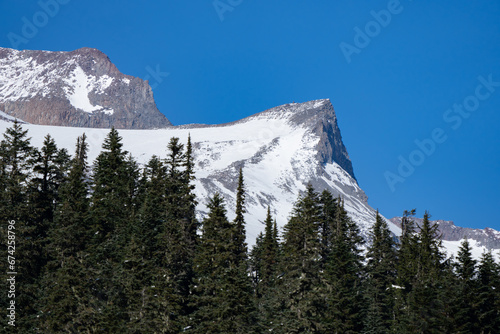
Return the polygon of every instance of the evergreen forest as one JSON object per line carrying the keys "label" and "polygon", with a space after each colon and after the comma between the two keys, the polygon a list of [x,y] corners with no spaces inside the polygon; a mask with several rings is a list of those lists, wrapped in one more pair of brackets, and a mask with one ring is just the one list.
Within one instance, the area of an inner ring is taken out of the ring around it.
{"label": "evergreen forest", "polygon": [[[2,323],[0,333],[274,333],[398,333],[500,333],[500,266],[492,252],[486,252],[478,259],[473,258],[468,240],[464,241],[455,257],[449,258],[445,254],[437,227],[426,211],[420,227],[413,222],[415,210],[403,211],[402,235],[393,236],[384,218],[377,214],[367,238],[363,238],[357,225],[347,216],[342,199],[327,191],[318,191],[310,185],[300,194],[286,224],[279,228],[270,208],[262,219],[264,228],[251,249],[246,242],[244,168],[239,174],[234,218],[229,219],[224,198],[220,193],[208,199],[208,213],[202,220],[197,220],[194,190],[195,167],[191,142],[181,143],[178,138],[171,138],[164,157],[152,156],[145,165],[139,165],[127,151],[117,130],[111,128],[95,161],[87,161],[88,145],[85,133],[78,137],[74,152],[59,149],[51,136],[47,135],[41,148],[32,147],[27,131],[16,121],[4,134],[0,146],[0,233],[2,261],[0,302]],[[8,308],[14,300],[14,317]]]}

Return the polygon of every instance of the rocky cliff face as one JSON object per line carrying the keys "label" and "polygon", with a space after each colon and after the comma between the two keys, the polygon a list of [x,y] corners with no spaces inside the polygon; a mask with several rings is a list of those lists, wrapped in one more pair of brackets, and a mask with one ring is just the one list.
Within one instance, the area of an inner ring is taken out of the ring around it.
{"label": "rocky cliff face", "polygon": [[[500,249],[500,232],[490,228],[480,229],[464,228],[455,225],[453,221],[439,220],[431,221],[437,224],[443,240],[448,241],[459,241],[464,239],[475,240],[478,246],[484,247],[488,249]],[[395,217],[389,220],[399,227],[401,227],[401,217]],[[417,226],[421,226],[423,219],[421,218],[413,218]]]}
{"label": "rocky cliff face", "polygon": [[95,49],[84,48],[69,52],[33,51],[29,50],[19,51],[0,47],[0,110],[11,116],[33,124],[81,127],[138,129],[161,128],[172,125],[167,118],[159,112],[154,101],[152,90],[147,81],[121,73],[105,54]]}
{"label": "rocky cliff face", "polygon": [[247,122],[259,118],[288,118],[290,124],[309,128],[311,135],[316,135],[319,139],[316,147],[317,151],[317,161],[324,165],[334,162],[341,166],[354,180],[355,178],[352,163],[350,159],[346,148],[343,143],[341,134],[334,109],[329,99],[324,99],[300,103],[295,103],[287,104],[273,108],[267,110],[244,119],[230,124],[235,124]]}

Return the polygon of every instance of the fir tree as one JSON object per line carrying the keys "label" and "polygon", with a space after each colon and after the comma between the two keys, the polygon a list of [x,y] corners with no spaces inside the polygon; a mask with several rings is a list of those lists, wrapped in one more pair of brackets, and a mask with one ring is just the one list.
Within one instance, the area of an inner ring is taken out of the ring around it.
{"label": "fir tree", "polygon": [[193,306],[196,308],[190,319],[189,329],[196,333],[251,333],[253,322],[253,304],[251,287],[248,281],[248,275],[242,271],[232,243],[228,241],[234,233],[234,225],[227,220],[225,207],[221,196],[217,193],[210,201],[208,205],[209,211],[208,217],[203,221],[202,228],[203,232],[195,261],[196,275],[194,286]]}
{"label": "fir tree", "polygon": [[366,319],[366,333],[388,333],[392,327],[394,303],[394,288],[396,273],[396,253],[395,244],[392,236],[387,224],[377,211],[375,223],[370,232],[371,245],[367,249],[367,275],[366,290],[369,307]]}
{"label": "fir tree", "polygon": [[[37,296],[39,275],[44,263],[41,251],[40,226],[34,221],[33,210],[30,210],[29,199],[29,183],[33,168],[33,148],[27,135],[28,131],[23,129],[16,119],[12,127],[6,129],[1,145],[2,175],[3,188],[1,189],[3,200],[0,211],[2,224],[2,240],[7,240],[7,226],[9,221],[14,221],[16,239],[15,240],[16,277],[16,312],[24,315],[16,320],[16,327],[24,331],[28,331],[34,329],[34,320],[36,316],[35,304]],[[5,272],[0,276],[6,291],[6,276]],[[2,241],[3,249],[7,250],[6,243]],[[6,293],[1,298],[5,300]]]}
{"label": "fir tree", "polygon": [[193,192],[192,180],[194,180],[191,143],[189,138],[187,152],[184,154],[184,146],[180,143],[178,138],[172,137],[168,145],[168,154],[165,163],[167,176],[165,186],[165,222],[157,238],[160,245],[158,256],[161,260],[161,266],[168,269],[171,273],[175,291],[181,300],[182,306],[182,314],[186,315],[191,311],[189,305],[190,286],[193,278],[193,261],[195,254],[197,238],[197,224],[195,216],[196,201]]}
{"label": "fir tree", "polygon": [[456,273],[458,277],[456,289],[457,295],[457,299],[455,303],[456,312],[455,313],[455,330],[461,333],[475,333],[479,330],[478,326],[477,305],[477,295],[476,262],[472,257],[470,244],[466,238],[462,243],[457,255]]}
{"label": "fir tree", "polygon": [[445,321],[443,317],[444,310],[443,297],[440,289],[443,270],[444,256],[441,250],[441,242],[437,224],[431,224],[429,212],[425,212],[423,221],[417,236],[417,242],[416,275],[412,282],[412,289],[408,296],[409,311],[408,316],[409,324],[409,328],[414,331],[421,331],[427,333],[439,333],[445,325]]}
{"label": "fir tree", "polygon": [[334,234],[330,254],[328,258],[325,270],[325,283],[328,288],[328,292],[326,299],[328,306],[324,319],[329,332],[336,333],[359,333],[363,328],[362,313],[364,305],[361,296],[363,269],[361,258],[361,252],[359,248],[362,244],[362,240],[359,234],[359,230],[356,225],[347,215],[342,203],[339,199],[340,204],[335,212],[335,217],[327,217],[333,227]]}
{"label": "fir tree", "polygon": [[279,255],[279,244],[275,230],[276,224],[271,215],[270,207],[268,207],[265,223],[265,234],[259,233],[251,255],[251,265],[254,276],[254,282],[258,307],[259,317],[259,322],[262,327],[268,329],[273,327],[272,323],[274,319],[279,302],[277,298],[277,274]]}
{"label": "fir tree", "polygon": [[479,326],[482,334],[491,334],[500,332],[500,266],[495,262],[491,251],[483,253],[478,266],[478,278],[479,282],[478,291],[478,308]]}
{"label": "fir tree", "polygon": [[54,209],[59,199],[59,188],[64,181],[66,171],[68,167],[69,157],[66,150],[58,150],[54,140],[49,134],[45,138],[41,151],[35,150],[33,153],[34,157],[33,176],[30,182],[31,202],[32,209],[36,220],[40,226],[45,225],[53,220]]}
{"label": "fir tree", "polygon": [[409,325],[409,304],[408,297],[412,290],[413,282],[417,272],[417,264],[416,260],[417,246],[417,241],[415,227],[415,223],[412,218],[416,214],[416,209],[405,210],[402,217],[401,224],[402,234],[399,240],[399,244],[397,270],[395,298],[395,315],[394,332],[407,332]]}
{"label": "fir tree", "polygon": [[239,262],[246,262],[247,246],[245,240],[246,233],[245,228],[245,224],[244,215],[246,211],[245,208],[245,192],[243,174],[241,167],[239,171],[238,182],[236,197],[236,206],[235,210],[236,216],[234,220],[235,229],[233,239],[233,241],[235,248],[234,252]]}
{"label": "fir tree", "polygon": [[55,210],[54,217],[54,223],[49,231],[46,249],[51,259],[45,270],[41,286],[43,292],[39,302],[41,313],[39,317],[40,327],[47,332],[56,332],[60,331],[73,332],[83,331],[86,327],[86,320],[91,310],[89,303],[89,288],[87,284],[90,279],[88,275],[87,251],[86,247],[90,239],[88,231],[88,215],[89,205],[88,196],[89,186],[87,182],[87,155],[88,147],[85,134],[77,138],[75,155],[71,162],[67,181],[60,186],[60,201]]}
{"label": "fir tree", "polygon": [[94,321],[99,325],[98,330],[119,332],[124,330],[124,320],[128,317],[125,311],[127,299],[124,294],[124,283],[126,279],[126,273],[123,269],[124,254],[123,250],[128,242],[130,230],[128,224],[129,219],[133,214],[133,209],[130,205],[130,179],[129,166],[126,159],[128,153],[122,149],[123,144],[117,130],[112,128],[103,144],[103,150],[98,156],[95,162],[93,181],[93,193],[91,199],[90,216],[93,226],[92,231],[93,235],[90,245],[92,251],[89,255],[89,259],[93,265],[89,269],[92,273],[93,278],[92,297],[92,303],[96,308]]}
{"label": "fir tree", "polygon": [[279,294],[281,305],[275,320],[275,330],[279,333],[302,332],[322,331],[322,324],[320,320],[320,315],[324,306],[321,294],[316,290],[321,281],[320,273],[321,263],[321,248],[319,232],[319,227],[321,220],[320,214],[319,197],[310,184],[309,184],[304,195],[296,203],[291,217],[284,229],[283,259],[280,270],[284,274],[280,277]]}

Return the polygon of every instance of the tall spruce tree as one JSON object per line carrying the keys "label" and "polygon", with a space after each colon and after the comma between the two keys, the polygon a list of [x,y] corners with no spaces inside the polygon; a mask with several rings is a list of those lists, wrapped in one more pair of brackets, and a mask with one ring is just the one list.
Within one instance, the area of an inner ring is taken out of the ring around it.
{"label": "tall spruce tree", "polygon": [[88,269],[88,252],[87,247],[91,236],[89,232],[89,201],[88,196],[89,192],[87,158],[88,147],[85,134],[77,138],[75,155],[71,161],[70,167],[67,179],[60,187],[60,200],[55,209],[54,216],[54,222],[48,233],[47,251],[50,257],[50,261],[45,269],[41,285],[42,293],[38,303],[41,311],[39,317],[39,327],[45,332],[83,332],[91,329],[88,319],[93,313],[89,298],[90,292]]}
{"label": "tall spruce tree", "polygon": [[[158,257],[162,260],[160,266],[171,271],[175,291],[181,299],[182,309],[181,314],[186,315],[191,311],[189,305],[190,286],[193,278],[193,263],[197,237],[197,224],[195,214],[196,201],[193,192],[192,182],[194,178],[191,143],[189,137],[187,151],[184,153],[184,145],[180,143],[179,138],[172,137],[168,145],[168,154],[165,163],[167,176],[165,186],[165,222],[157,237],[160,245]],[[159,282],[160,286],[165,282]]]}
{"label": "tall spruce tree", "polygon": [[320,241],[319,228],[321,220],[321,211],[318,195],[310,183],[304,195],[300,197],[294,208],[290,219],[284,228],[283,259],[279,270],[282,274],[279,280],[279,297],[281,301],[281,305],[274,323],[274,330],[279,333],[307,332],[322,331],[323,327],[320,316],[324,307],[323,296],[316,290],[320,283],[321,253],[322,249]]}
{"label": "tall spruce tree", "polygon": [[170,249],[168,244],[163,243],[164,239],[158,237],[164,234],[164,230],[167,225],[166,195],[167,173],[165,164],[157,156],[153,156],[145,167],[143,175],[142,204],[136,219],[131,223],[131,236],[125,251],[124,271],[128,274],[125,283],[125,290],[127,297],[127,311],[129,318],[127,325],[127,333],[142,333],[146,327],[150,332],[167,333],[176,333],[180,331],[180,320],[181,302],[173,280],[174,274],[170,267],[166,266],[165,256],[169,256]]}
{"label": "tall spruce tree", "polygon": [[417,235],[416,274],[412,282],[412,289],[408,296],[408,303],[409,307],[408,312],[409,329],[412,331],[428,333],[440,333],[446,325],[443,318],[444,310],[444,301],[441,288],[444,269],[444,255],[441,249],[442,246],[437,224],[430,223],[430,215],[426,211]]}
{"label": "tall spruce tree", "polygon": [[458,278],[456,282],[457,286],[455,288],[457,293],[455,303],[454,328],[457,332],[464,333],[474,333],[479,332],[479,322],[477,309],[478,305],[477,294],[478,294],[477,283],[476,262],[472,257],[470,244],[466,238],[462,243],[458,252],[457,261],[455,268]]}
{"label": "tall spruce tree", "polygon": [[273,327],[272,323],[276,315],[276,312],[279,302],[277,298],[277,287],[276,285],[279,256],[279,243],[274,229],[276,224],[271,215],[270,207],[268,206],[265,222],[265,234],[261,232],[257,238],[256,243],[252,250],[251,257],[251,266],[254,277],[255,294],[257,299],[258,319],[261,328],[268,329]]}
{"label": "tall spruce tree", "polygon": [[234,246],[231,240],[235,230],[234,225],[228,221],[222,197],[216,193],[208,204],[209,212],[208,217],[203,221],[202,228],[203,233],[201,237],[199,248],[195,260],[196,274],[193,289],[193,306],[196,310],[190,317],[190,322],[187,327],[191,331],[195,333],[253,333],[254,317],[254,312],[251,288],[248,275],[242,272],[237,253],[234,252]]}
{"label": "tall spruce tree", "polygon": [[234,221],[235,229],[233,239],[233,243],[235,247],[234,251],[239,262],[243,263],[248,259],[246,258],[247,252],[247,247],[245,239],[246,235],[245,226],[244,214],[246,213],[245,206],[245,192],[243,174],[242,168],[239,169],[238,182],[236,196],[236,204],[235,211],[236,215]]}
{"label": "tall spruce tree", "polygon": [[334,222],[334,220],[337,215],[339,208],[339,203],[337,201],[329,191],[325,190],[321,193],[320,199],[321,215],[320,214],[321,219],[320,228],[320,236],[322,249],[321,252],[322,264],[322,268],[324,268],[331,254],[332,247],[336,237],[336,225]]}
{"label": "tall spruce tree", "polygon": [[367,250],[367,267],[366,297],[369,304],[365,321],[365,333],[388,333],[393,326],[392,322],[394,318],[394,288],[396,273],[396,262],[397,258],[395,244],[394,240],[387,224],[377,211],[375,223],[370,232],[371,243]]}
{"label": "tall spruce tree", "polygon": [[98,325],[97,330],[106,331],[120,332],[125,330],[124,323],[128,316],[125,310],[127,300],[124,294],[124,281],[127,275],[122,266],[124,259],[124,250],[128,240],[129,227],[128,225],[129,219],[133,214],[133,208],[129,205],[130,191],[129,166],[127,162],[127,152],[122,149],[122,139],[117,130],[112,128],[102,145],[103,149],[95,161],[93,180],[93,191],[91,199],[90,215],[93,235],[90,245],[93,249],[88,258],[94,263],[89,269],[92,273],[93,281],[92,294],[93,298],[92,303],[95,307],[95,321]]}
{"label": "tall spruce tree", "polygon": [[478,308],[479,326],[482,334],[491,334],[500,332],[500,265],[496,263],[491,252],[483,253],[478,266]]}
{"label": "tall spruce tree", "polygon": [[399,246],[398,255],[396,284],[395,315],[394,332],[399,333],[408,332],[409,324],[409,295],[412,291],[413,281],[417,271],[417,266],[416,255],[418,251],[414,218],[417,209],[404,210],[401,222],[402,235],[399,240]]}
{"label": "tall spruce tree", "polygon": [[[40,226],[33,219],[33,212],[29,204],[29,182],[33,169],[33,158],[34,150],[27,135],[28,131],[23,129],[20,123],[16,120],[12,126],[5,131],[4,138],[1,143],[2,177],[3,184],[2,195],[4,201],[0,204],[1,208],[0,212],[2,221],[2,240],[7,240],[7,228],[8,222],[14,222],[15,231],[15,253],[9,255],[15,256],[16,269],[17,274],[16,279],[16,312],[24,315],[16,320],[16,327],[22,331],[28,331],[33,329],[36,316],[35,304],[37,296],[37,286],[40,272],[44,264],[44,260],[41,253]],[[7,291],[5,270],[0,276],[5,291]],[[6,242],[2,241],[3,249],[7,251]],[[6,294],[2,294],[0,298],[6,301]]]}
{"label": "tall spruce tree", "polygon": [[334,217],[327,217],[333,227],[333,237],[331,250],[325,268],[325,283],[328,289],[328,293],[326,299],[328,307],[324,319],[328,331],[334,333],[360,333],[363,329],[362,312],[364,307],[361,293],[363,273],[364,269],[362,263],[361,252],[360,248],[363,242],[357,226],[348,216],[343,206],[342,200],[337,200],[339,204]]}

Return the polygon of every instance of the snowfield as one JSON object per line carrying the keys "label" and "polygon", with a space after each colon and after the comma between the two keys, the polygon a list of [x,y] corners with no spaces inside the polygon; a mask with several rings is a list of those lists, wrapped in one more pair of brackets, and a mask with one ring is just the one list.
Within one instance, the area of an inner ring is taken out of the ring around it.
{"label": "snowfield", "polygon": [[[152,130],[118,130],[123,139],[123,148],[131,153],[139,163],[144,164],[154,155],[165,158],[167,153],[167,145],[171,137],[178,137],[182,143],[186,143],[190,134],[192,140],[196,175],[195,190],[199,204],[197,208],[200,219],[206,214],[207,199],[218,191],[225,199],[230,220],[234,217],[235,195],[239,167],[243,168],[247,193],[247,243],[253,245],[257,236],[264,228],[263,222],[269,204],[280,228],[285,225],[299,193],[305,190],[308,182],[330,190],[336,196],[340,196],[344,199],[346,209],[351,217],[359,224],[362,234],[366,237],[369,229],[375,218],[375,210],[368,205],[366,196],[353,177],[335,162],[324,164],[318,161],[318,144],[321,138],[312,130],[310,125],[302,125],[291,121],[291,116],[306,104],[291,105],[292,111],[279,113],[261,113],[237,122],[215,126],[182,126]],[[110,129],[60,127],[23,124],[23,128],[28,129],[32,145],[41,147],[45,136],[50,133],[60,148],[65,148],[73,155],[77,136],[86,133],[89,146],[89,164],[93,162],[99,153],[103,142]],[[448,254],[455,254],[459,246],[459,242],[444,242]],[[401,234],[400,228],[388,221],[391,230],[396,236]],[[471,242],[476,258],[483,252],[482,248]],[[11,126],[11,122],[0,120],[0,132]],[[316,105],[327,100],[311,101]]]}

